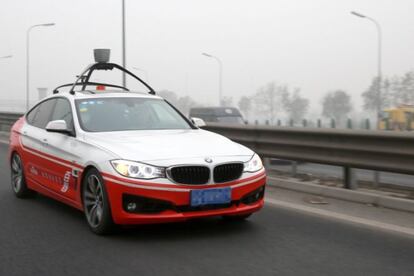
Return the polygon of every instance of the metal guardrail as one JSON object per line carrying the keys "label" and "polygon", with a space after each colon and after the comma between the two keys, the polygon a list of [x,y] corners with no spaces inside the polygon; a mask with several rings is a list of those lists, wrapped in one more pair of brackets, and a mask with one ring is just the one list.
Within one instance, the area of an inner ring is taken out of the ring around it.
{"label": "metal guardrail", "polygon": [[352,188],[352,168],[356,168],[407,174],[414,174],[414,134],[410,133],[379,131],[356,130],[320,129],[281,127],[253,126],[236,126],[212,124],[204,127],[204,129],[221,134],[234,141],[249,147],[263,157],[302,161],[340,166],[344,167],[344,182],[345,188]]}
{"label": "metal guardrail", "polygon": [[[344,183],[346,188],[352,188],[352,168],[357,168],[414,175],[414,134],[410,132],[394,132],[380,131],[358,130],[307,128],[259,126],[244,126],[209,124],[204,129],[223,135],[234,141],[249,147],[263,157],[302,161],[340,166],[344,167]],[[23,114],[19,113],[8,113],[2,112],[0,116],[0,131],[9,131],[12,124]]]}
{"label": "metal guardrail", "polygon": [[24,114],[20,113],[4,112],[3,112],[0,112],[0,131],[9,131],[11,127],[14,123],[16,121]]}

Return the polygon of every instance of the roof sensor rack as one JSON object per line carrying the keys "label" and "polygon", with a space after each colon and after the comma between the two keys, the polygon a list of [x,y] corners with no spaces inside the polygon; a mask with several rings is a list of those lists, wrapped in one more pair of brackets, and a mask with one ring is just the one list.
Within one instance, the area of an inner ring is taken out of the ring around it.
{"label": "roof sensor rack", "polygon": [[98,63],[105,63],[109,62],[110,58],[110,49],[94,49],[94,54],[95,62]]}
{"label": "roof sensor rack", "polygon": [[94,71],[104,70],[108,70],[112,71],[114,68],[119,70],[129,75],[137,80],[147,88],[149,89],[148,94],[155,95],[154,89],[147,84],[147,83],[125,68],[117,64],[113,63],[109,63],[110,55],[110,49],[94,49],[94,53],[95,63],[90,65],[79,75],[74,83],[65,84],[58,87],[53,90],[53,94],[59,93],[59,89],[63,87],[71,87],[69,93],[73,95],[75,94],[75,87],[82,86],[81,91],[85,91],[86,86],[93,85],[99,85],[122,89],[129,92],[129,89],[123,86],[112,84],[93,82],[89,81],[91,76]]}

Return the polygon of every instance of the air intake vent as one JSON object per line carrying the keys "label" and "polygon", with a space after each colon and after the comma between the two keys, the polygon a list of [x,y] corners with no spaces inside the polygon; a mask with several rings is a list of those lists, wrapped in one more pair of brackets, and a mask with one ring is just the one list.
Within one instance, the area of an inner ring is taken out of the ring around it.
{"label": "air intake vent", "polygon": [[174,182],[182,184],[193,184],[198,185],[207,183],[210,177],[210,170],[208,167],[202,166],[181,166],[179,167],[173,167],[168,170],[168,175]]}
{"label": "air intake vent", "polygon": [[228,163],[230,164],[225,164],[217,166],[214,169],[214,182],[217,183],[221,183],[230,181],[238,179],[242,174],[244,167],[245,166],[241,163]]}

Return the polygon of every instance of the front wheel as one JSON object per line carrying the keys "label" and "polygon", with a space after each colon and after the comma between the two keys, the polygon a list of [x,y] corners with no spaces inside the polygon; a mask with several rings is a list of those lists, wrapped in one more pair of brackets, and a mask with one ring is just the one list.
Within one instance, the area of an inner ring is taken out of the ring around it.
{"label": "front wheel", "polygon": [[86,174],[83,180],[82,187],[82,199],[85,216],[90,229],[96,234],[100,235],[109,234],[113,231],[114,225],[110,209],[110,206],[105,187],[102,176],[100,174],[96,169],[90,169]]}
{"label": "front wheel", "polygon": [[35,193],[34,191],[30,190],[27,186],[24,172],[24,168],[20,155],[16,153],[13,153],[10,166],[11,168],[11,179],[12,189],[16,197],[21,198],[26,198],[34,195]]}

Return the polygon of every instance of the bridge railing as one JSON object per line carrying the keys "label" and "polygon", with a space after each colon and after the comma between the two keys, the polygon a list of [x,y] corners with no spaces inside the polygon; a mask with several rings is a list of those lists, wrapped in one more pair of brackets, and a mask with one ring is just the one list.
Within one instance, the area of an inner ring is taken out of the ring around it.
{"label": "bridge railing", "polygon": [[[252,149],[264,158],[274,158],[317,163],[340,166],[344,167],[344,188],[352,188],[352,172],[351,168],[355,168],[407,174],[414,175],[414,133],[408,132],[401,132],[358,130],[334,129],[306,128],[261,126],[244,126],[209,124],[204,129],[223,135],[234,141],[242,144]],[[23,114],[19,113],[9,113],[1,112],[0,117],[0,131],[9,131],[12,124]]]}
{"label": "bridge railing", "polygon": [[16,121],[23,115],[22,113],[4,112],[0,112],[0,131],[9,131],[11,127],[14,123]]}
{"label": "bridge railing", "polygon": [[218,133],[227,137],[250,148],[265,158],[274,158],[342,166],[344,170],[344,188],[352,188],[352,168],[408,174],[414,175],[414,134],[407,132],[374,131],[360,130],[303,128],[256,126],[241,126],[212,124],[204,127],[204,129]]}

